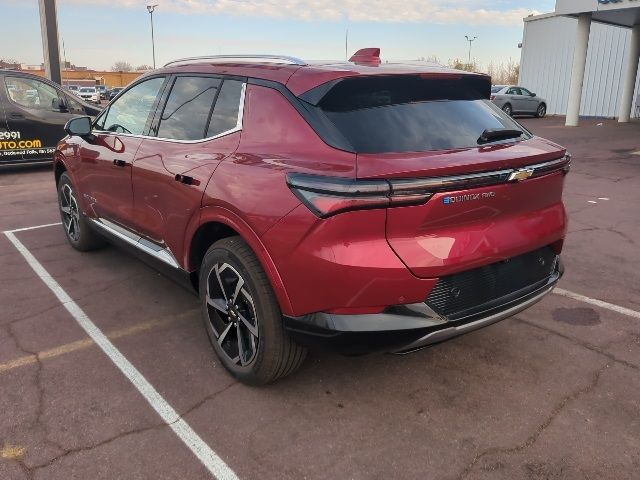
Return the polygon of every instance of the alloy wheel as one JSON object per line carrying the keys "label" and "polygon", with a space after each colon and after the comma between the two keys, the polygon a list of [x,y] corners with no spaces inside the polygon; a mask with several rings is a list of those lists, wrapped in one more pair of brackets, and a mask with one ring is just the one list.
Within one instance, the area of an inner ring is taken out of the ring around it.
{"label": "alloy wheel", "polygon": [[236,269],[227,263],[216,263],[210,271],[207,280],[206,300],[208,313],[208,319],[219,346],[226,356],[235,364],[242,366],[246,366],[254,360],[258,347],[259,338],[258,319],[253,298],[244,279]]}
{"label": "alloy wheel", "polygon": [[79,211],[77,202],[73,190],[69,184],[64,184],[61,189],[59,202],[63,223],[68,236],[76,243],[80,237],[79,218]]}
{"label": "alloy wheel", "polygon": [[538,116],[540,117],[544,117],[546,114],[546,106],[544,105],[540,105],[538,109]]}

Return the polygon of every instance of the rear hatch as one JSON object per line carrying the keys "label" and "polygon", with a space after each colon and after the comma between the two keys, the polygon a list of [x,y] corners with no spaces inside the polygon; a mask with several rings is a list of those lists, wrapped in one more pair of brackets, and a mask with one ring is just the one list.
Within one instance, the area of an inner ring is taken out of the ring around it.
{"label": "rear hatch", "polygon": [[490,80],[486,75],[442,74],[371,76],[344,79],[327,92],[317,105],[357,152],[357,179],[388,179],[393,192],[416,198],[414,205],[387,208],[386,234],[389,245],[415,275],[424,278],[445,276],[505,260],[549,246],[559,250],[566,227],[566,217],[561,199],[564,179],[569,160],[563,148],[533,135],[489,101]]}

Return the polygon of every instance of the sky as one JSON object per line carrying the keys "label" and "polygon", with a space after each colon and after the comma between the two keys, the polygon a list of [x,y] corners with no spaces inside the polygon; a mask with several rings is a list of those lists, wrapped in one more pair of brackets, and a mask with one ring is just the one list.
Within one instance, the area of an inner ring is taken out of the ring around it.
{"label": "sky", "polygon": [[[469,46],[464,36],[477,37],[472,46],[472,57],[484,68],[490,62],[519,61],[523,26],[522,18],[532,13],[542,13],[554,10],[556,0],[236,0],[152,0],[157,6],[153,16],[157,67],[175,58],[211,54],[287,54],[308,60],[345,59],[345,33],[348,28],[348,53],[366,47],[380,47],[383,60],[407,60],[436,56],[443,64],[452,59],[467,59]],[[108,70],[116,61],[126,61],[135,66],[152,63],[150,16],[145,7],[150,1],[130,0],[57,0],[59,34],[64,43],[64,57],[75,65]],[[38,0],[2,0],[3,27],[0,31],[0,57],[11,58],[27,64],[40,64],[43,58],[38,6]]]}

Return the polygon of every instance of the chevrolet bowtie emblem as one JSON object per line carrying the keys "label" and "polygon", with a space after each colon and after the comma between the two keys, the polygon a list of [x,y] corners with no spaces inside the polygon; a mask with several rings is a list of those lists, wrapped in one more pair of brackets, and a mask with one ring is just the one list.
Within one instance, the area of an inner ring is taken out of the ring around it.
{"label": "chevrolet bowtie emblem", "polygon": [[525,180],[529,178],[533,175],[534,171],[534,169],[528,168],[524,168],[515,171],[510,174],[508,178],[508,181],[517,181],[519,182]]}

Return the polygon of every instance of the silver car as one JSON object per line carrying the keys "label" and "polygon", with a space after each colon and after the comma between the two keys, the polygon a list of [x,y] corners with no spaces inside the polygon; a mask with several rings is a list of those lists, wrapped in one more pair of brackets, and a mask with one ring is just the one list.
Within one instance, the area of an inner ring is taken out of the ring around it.
{"label": "silver car", "polygon": [[496,85],[491,87],[491,100],[508,115],[521,114],[529,114],[540,118],[545,116],[547,112],[547,104],[546,100],[529,91],[525,88],[511,85]]}

